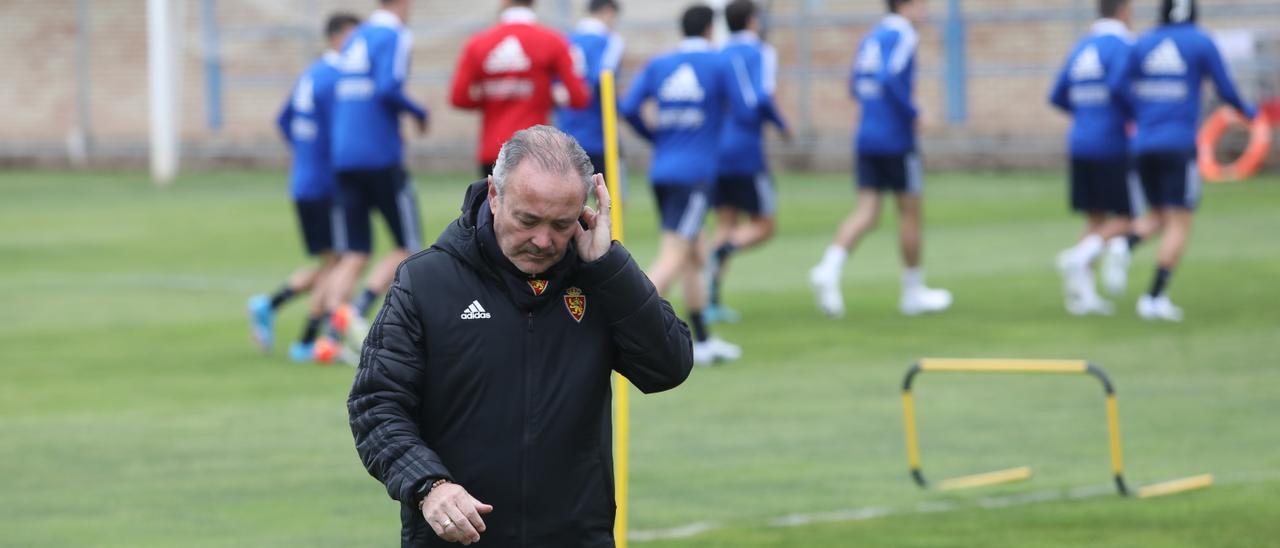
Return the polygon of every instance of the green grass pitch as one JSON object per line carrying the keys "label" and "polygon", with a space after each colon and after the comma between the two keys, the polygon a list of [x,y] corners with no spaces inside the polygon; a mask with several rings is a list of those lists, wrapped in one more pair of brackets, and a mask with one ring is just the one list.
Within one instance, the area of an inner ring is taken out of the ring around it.
{"label": "green grass pitch", "polygon": [[[848,263],[844,284],[849,313],[843,321],[824,320],[815,310],[805,277],[853,200],[846,175],[781,175],[780,235],[764,249],[743,254],[732,266],[725,299],[746,317],[742,324],[717,327],[720,335],[745,347],[742,362],[696,372],[674,392],[632,399],[632,527],[640,546],[1259,546],[1280,544],[1280,212],[1280,178],[1208,188],[1188,254],[1173,279],[1172,296],[1188,313],[1182,325],[1138,321],[1132,304],[1151,276],[1154,248],[1142,248],[1135,259],[1129,292],[1112,318],[1072,318],[1063,313],[1053,256],[1076,236],[1080,223],[1066,212],[1064,178],[1058,174],[931,174],[928,183],[926,261],[930,284],[953,290],[957,304],[945,315],[906,319],[895,312],[899,270],[892,213]],[[294,302],[282,312],[276,353],[264,357],[250,345],[242,306],[249,294],[273,290],[302,258],[293,215],[279,173],[221,172],[183,176],[171,189],[154,189],[137,173],[0,173],[0,546],[390,546],[398,542],[398,510],[354,455],[344,403],[353,370],[288,363],[283,345],[300,330],[303,304]],[[1135,485],[1212,471],[1219,483],[1207,490],[1154,500],[1122,500],[1110,493],[1103,399],[1097,383],[1087,377],[926,374],[915,385],[925,471],[934,479],[1021,465],[1036,470],[1030,482],[950,493],[919,491],[907,477],[898,386],[909,362],[922,356],[1086,358],[1107,369],[1117,385],[1128,477]],[[467,177],[429,174],[417,176],[428,240],[455,216]],[[628,244],[643,266],[655,256],[655,222],[648,190],[637,182],[627,206]]]}

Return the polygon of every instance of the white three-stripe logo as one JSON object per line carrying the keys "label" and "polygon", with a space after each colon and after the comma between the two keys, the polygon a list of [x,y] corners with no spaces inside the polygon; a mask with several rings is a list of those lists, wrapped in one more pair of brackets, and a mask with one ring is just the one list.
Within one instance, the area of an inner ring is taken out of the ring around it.
{"label": "white three-stripe logo", "polygon": [[463,311],[460,317],[464,320],[477,319],[487,319],[491,318],[491,314],[487,312],[479,302],[475,300]]}

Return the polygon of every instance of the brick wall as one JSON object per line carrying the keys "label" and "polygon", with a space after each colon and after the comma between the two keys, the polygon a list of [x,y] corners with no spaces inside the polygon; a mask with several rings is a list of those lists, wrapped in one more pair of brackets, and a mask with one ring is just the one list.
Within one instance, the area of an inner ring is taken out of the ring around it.
{"label": "brick wall", "polygon": [[[77,18],[77,0],[7,0],[0,3],[0,128],[0,164],[65,164],[69,138],[79,129],[87,133],[91,158],[97,164],[144,165],[147,133],[146,0],[90,0],[83,33]],[[968,120],[961,124],[948,124],[943,78],[945,1],[931,1],[934,23],[921,30],[918,90],[925,150],[932,163],[973,167],[1060,166],[1066,119],[1050,110],[1043,100],[1054,71],[1072,42],[1090,24],[1092,0],[962,0],[967,14]],[[182,136],[185,165],[283,165],[285,157],[272,121],[297,73],[321,50],[320,28],[324,16],[336,8],[366,14],[374,0],[214,0],[222,78],[221,129],[209,125],[204,33],[201,16],[202,0],[186,0],[181,9]],[[779,103],[802,137],[790,147],[775,142],[772,149],[785,166],[847,170],[852,130],[858,107],[846,97],[847,68],[858,40],[881,15],[881,0],[780,0],[772,2],[773,30],[769,39],[780,51]],[[478,122],[474,114],[452,110],[447,104],[447,85],[459,47],[468,34],[489,24],[497,13],[498,0],[417,0],[410,22],[416,37],[409,92],[434,113],[431,135],[411,142],[411,164],[420,169],[469,169]],[[622,32],[629,43],[623,71],[637,69],[650,56],[669,48],[678,38],[676,17],[688,0],[625,0]],[[1202,24],[1212,29],[1280,29],[1280,7],[1272,0],[1206,2]],[[562,27],[578,16],[582,0],[540,0],[538,10],[544,22]],[[77,70],[77,36],[86,40],[87,81],[82,87]],[[1140,30],[1154,18],[1151,9],[1138,0]],[[626,146],[635,165],[643,165],[646,146]],[[1265,67],[1264,75],[1276,76],[1275,64]],[[87,102],[78,100],[81,88],[87,90]]]}

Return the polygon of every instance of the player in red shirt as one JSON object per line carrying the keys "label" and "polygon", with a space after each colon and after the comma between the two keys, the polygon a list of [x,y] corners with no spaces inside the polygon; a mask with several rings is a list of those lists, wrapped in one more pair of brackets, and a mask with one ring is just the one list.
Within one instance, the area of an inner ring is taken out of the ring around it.
{"label": "player in red shirt", "polygon": [[490,175],[502,144],[518,131],[537,125],[549,123],[550,114],[557,103],[564,103],[573,108],[585,108],[590,102],[589,92],[571,56],[568,43],[559,32],[537,24],[532,0],[504,0],[499,24],[473,36],[465,45],[457,66],[452,84],[451,103],[458,108],[480,110],[482,114],[482,131],[478,156],[482,177]]}

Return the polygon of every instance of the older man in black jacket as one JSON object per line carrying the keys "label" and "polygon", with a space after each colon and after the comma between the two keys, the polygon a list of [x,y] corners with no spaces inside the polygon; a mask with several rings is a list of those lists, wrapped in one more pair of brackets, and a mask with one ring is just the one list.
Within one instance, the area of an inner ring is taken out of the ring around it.
{"label": "older man in black jacket", "polygon": [[[611,238],[608,190],[579,145],[566,134],[544,125],[516,133],[503,147],[493,175],[468,187],[461,214],[429,249],[404,261],[368,336],[347,406],[357,449],[367,469],[401,505],[402,546],[436,546],[454,542],[492,546],[613,547],[612,529],[615,513],[611,447],[610,372],[617,370],[646,394],[676,387],[687,377],[692,366],[691,334],[623,247]],[[600,211],[585,205],[592,189]]]}

